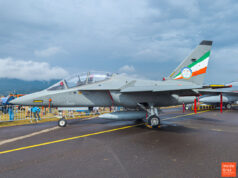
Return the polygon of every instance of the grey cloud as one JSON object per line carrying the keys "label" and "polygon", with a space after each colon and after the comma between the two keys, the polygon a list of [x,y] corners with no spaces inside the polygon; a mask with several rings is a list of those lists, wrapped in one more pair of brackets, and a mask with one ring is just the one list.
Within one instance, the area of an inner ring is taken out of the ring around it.
{"label": "grey cloud", "polygon": [[10,58],[5,58],[1,59],[0,57],[0,62],[2,66],[3,66],[0,71],[0,77],[3,78],[13,78],[27,80],[43,80],[60,79],[69,75],[67,71],[65,71],[62,67],[54,66],[50,66],[48,63],[44,62],[36,62],[28,60],[29,61],[23,60],[18,60]]}
{"label": "grey cloud", "polygon": [[[171,69],[167,66],[173,64],[175,68],[179,63],[202,39],[214,40],[214,50],[213,54],[219,53],[211,57],[220,62],[222,48],[232,49],[234,51],[238,47],[237,18],[238,3],[234,0],[229,0],[225,1],[221,0],[214,1],[196,0],[187,1],[183,0],[178,1],[168,0],[143,0],[139,1],[133,0],[129,1],[123,0],[119,1],[101,0],[103,1],[91,0],[57,0],[28,0],[16,1],[11,0],[0,2],[0,19],[1,23],[0,32],[0,58],[10,57],[36,61],[44,61],[53,66],[55,65],[63,67],[68,71],[79,72],[90,69],[107,70],[118,70],[118,66],[122,66],[132,64],[140,75],[144,74],[148,77],[161,76],[160,72]],[[60,46],[65,52],[58,55],[42,55],[47,48]],[[211,62],[209,72],[208,81],[219,78],[214,69],[219,68],[219,65]],[[237,53],[231,52],[231,57],[235,58]],[[238,64],[236,61],[232,61],[234,66]],[[166,69],[161,67],[166,65]]]}

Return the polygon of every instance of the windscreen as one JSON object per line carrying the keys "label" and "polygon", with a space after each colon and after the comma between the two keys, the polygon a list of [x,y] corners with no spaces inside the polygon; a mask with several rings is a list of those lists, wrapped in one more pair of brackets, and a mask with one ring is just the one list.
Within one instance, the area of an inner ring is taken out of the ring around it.
{"label": "windscreen", "polygon": [[65,87],[64,80],[61,81],[48,88],[48,90],[61,90],[65,89]]}

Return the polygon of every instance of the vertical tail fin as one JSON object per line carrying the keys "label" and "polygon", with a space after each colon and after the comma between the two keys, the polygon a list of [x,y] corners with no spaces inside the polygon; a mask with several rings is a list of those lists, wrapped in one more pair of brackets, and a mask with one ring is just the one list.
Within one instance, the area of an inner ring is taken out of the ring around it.
{"label": "vertical tail fin", "polygon": [[178,80],[182,80],[192,82],[199,85],[202,85],[204,80],[205,74],[207,69],[208,63],[210,56],[210,52],[212,44],[212,41],[206,41],[204,40],[199,44],[189,56],[185,58],[181,64],[177,67],[169,77],[169,79]]}

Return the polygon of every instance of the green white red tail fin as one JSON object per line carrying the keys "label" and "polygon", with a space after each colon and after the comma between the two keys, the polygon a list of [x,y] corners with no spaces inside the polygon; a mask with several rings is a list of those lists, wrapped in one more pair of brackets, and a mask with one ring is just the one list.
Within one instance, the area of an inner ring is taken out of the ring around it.
{"label": "green white red tail fin", "polygon": [[186,58],[184,60],[174,71],[169,77],[170,79],[177,80],[183,80],[191,82],[202,85],[204,80],[205,74],[207,70],[209,60],[210,56],[210,52],[212,44],[212,41],[202,41],[198,47]]}

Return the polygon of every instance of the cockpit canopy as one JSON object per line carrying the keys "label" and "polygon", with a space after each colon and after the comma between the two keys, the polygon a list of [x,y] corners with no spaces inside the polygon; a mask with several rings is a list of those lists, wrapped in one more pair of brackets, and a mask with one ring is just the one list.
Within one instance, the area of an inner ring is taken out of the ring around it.
{"label": "cockpit canopy", "polygon": [[87,73],[77,74],[69,77],[65,79],[60,81],[47,89],[48,90],[61,90],[69,88],[71,88],[88,84],[90,84],[102,81],[109,79],[113,75],[112,73],[104,72],[89,72]]}

